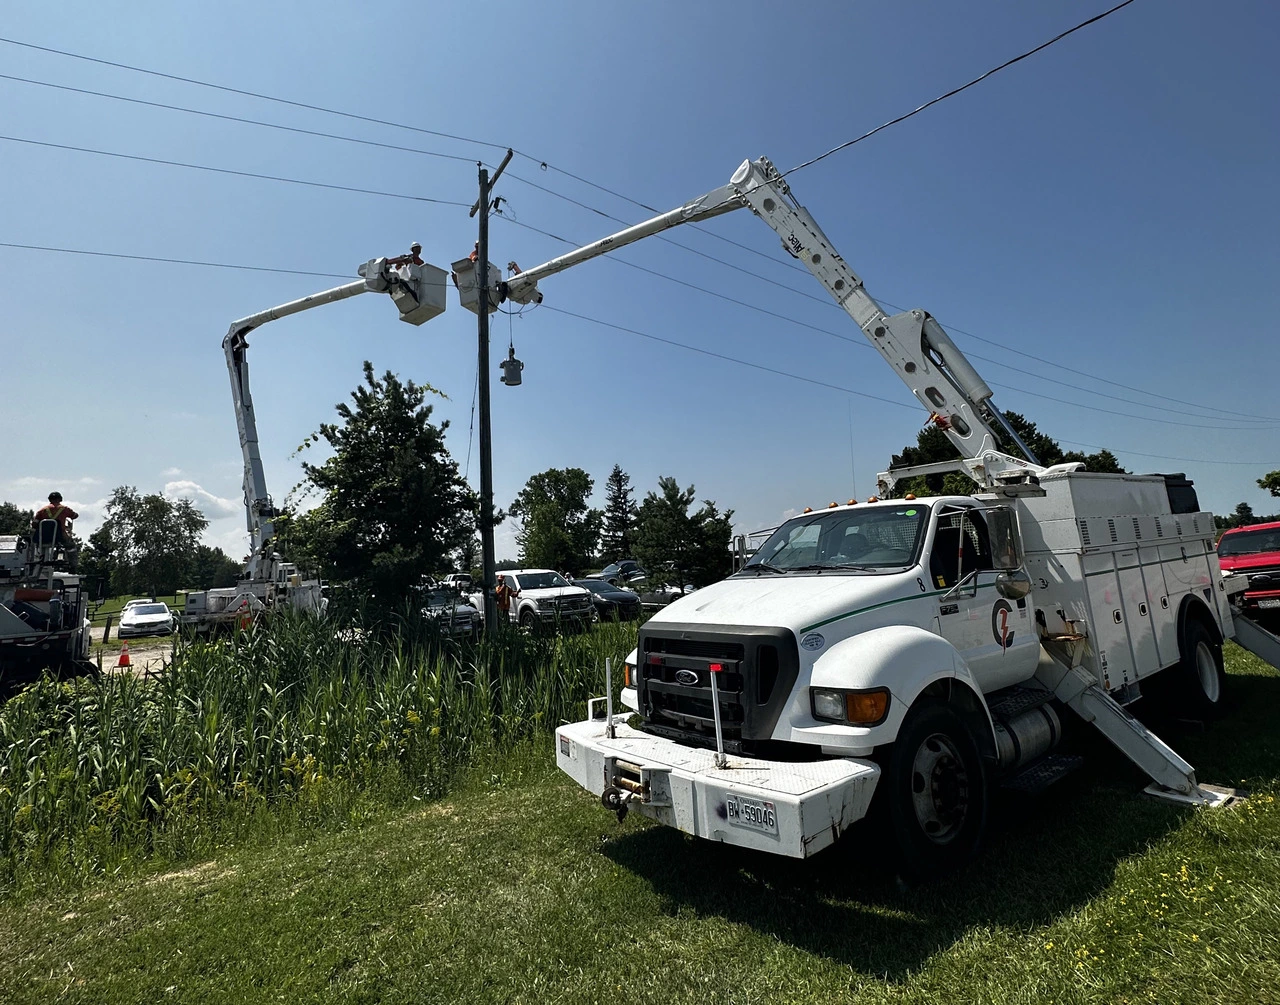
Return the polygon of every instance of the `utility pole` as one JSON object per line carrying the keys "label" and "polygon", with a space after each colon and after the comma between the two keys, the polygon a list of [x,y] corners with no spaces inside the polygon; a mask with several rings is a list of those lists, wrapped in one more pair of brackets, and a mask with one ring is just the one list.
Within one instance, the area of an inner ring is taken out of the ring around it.
{"label": "utility pole", "polygon": [[471,216],[479,215],[476,273],[478,288],[478,393],[480,438],[479,447],[481,475],[480,526],[482,557],[485,631],[489,634],[496,634],[498,617],[495,593],[496,584],[490,400],[488,223],[492,188],[513,156],[513,151],[509,149],[491,180],[483,164],[479,164],[479,198],[471,210]]}

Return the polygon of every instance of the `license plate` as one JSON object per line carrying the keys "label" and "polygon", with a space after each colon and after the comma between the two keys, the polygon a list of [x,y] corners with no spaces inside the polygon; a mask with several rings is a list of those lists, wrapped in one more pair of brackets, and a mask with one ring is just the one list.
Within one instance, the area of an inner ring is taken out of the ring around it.
{"label": "license plate", "polygon": [[1258,606],[1265,609],[1280,608],[1280,598],[1268,598],[1259,600]]}
{"label": "license plate", "polygon": [[727,818],[730,823],[740,827],[774,835],[778,833],[777,815],[774,803],[729,793],[726,799]]}

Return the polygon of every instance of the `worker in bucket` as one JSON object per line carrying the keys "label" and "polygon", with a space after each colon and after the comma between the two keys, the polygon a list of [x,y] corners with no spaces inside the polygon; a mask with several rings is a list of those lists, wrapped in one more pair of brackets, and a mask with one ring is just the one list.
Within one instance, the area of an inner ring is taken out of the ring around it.
{"label": "worker in bucket", "polygon": [[520,591],[507,584],[503,574],[498,574],[495,593],[498,609],[502,616],[503,620],[509,620],[512,599],[520,597]]}
{"label": "worker in bucket", "polygon": [[33,519],[33,528],[37,528],[42,520],[54,520],[57,524],[56,542],[65,552],[73,570],[76,562],[77,550],[68,525],[69,521],[78,519],[78,513],[62,503],[63,498],[60,492],[54,491],[48,495],[48,504],[37,511]]}
{"label": "worker in bucket", "polygon": [[422,246],[419,242],[415,241],[410,245],[410,252],[406,255],[398,256],[387,260],[387,266],[394,267],[409,264],[421,266],[425,264],[420,254]]}

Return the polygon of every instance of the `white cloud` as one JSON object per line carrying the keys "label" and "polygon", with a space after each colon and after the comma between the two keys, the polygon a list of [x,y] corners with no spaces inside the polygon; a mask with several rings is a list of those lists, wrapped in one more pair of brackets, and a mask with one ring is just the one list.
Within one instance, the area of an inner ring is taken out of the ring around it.
{"label": "white cloud", "polygon": [[170,467],[161,472],[161,477],[172,478],[183,474],[182,469],[177,467]]}
{"label": "white cloud", "polygon": [[243,510],[243,503],[238,500],[231,500],[216,496],[195,482],[188,480],[178,480],[164,483],[163,494],[170,499],[190,499],[208,518],[228,517],[240,514]]}
{"label": "white cloud", "polygon": [[51,478],[40,476],[23,476],[4,484],[19,489],[42,488],[48,487],[46,491],[52,491],[57,488],[75,485],[80,486],[89,486],[103,483],[101,479],[88,476],[72,479]]}

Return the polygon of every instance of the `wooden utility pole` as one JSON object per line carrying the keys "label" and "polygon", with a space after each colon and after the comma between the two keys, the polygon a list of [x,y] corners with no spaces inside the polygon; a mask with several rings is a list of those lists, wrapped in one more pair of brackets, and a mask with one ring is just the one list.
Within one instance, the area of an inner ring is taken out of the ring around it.
{"label": "wooden utility pole", "polygon": [[509,149],[491,180],[483,163],[479,167],[479,199],[471,211],[472,216],[479,214],[476,272],[478,287],[478,368],[479,448],[481,473],[480,528],[482,556],[485,632],[492,635],[497,631],[498,614],[495,593],[496,584],[492,466],[492,446],[490,396],[488,223],[492,188],[513,156],[513,151]]}

